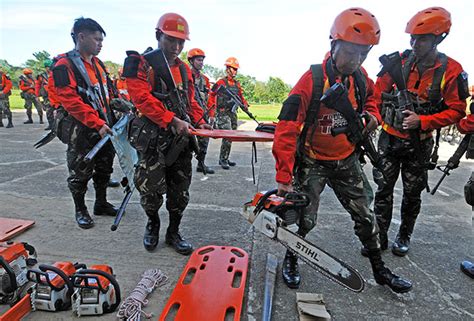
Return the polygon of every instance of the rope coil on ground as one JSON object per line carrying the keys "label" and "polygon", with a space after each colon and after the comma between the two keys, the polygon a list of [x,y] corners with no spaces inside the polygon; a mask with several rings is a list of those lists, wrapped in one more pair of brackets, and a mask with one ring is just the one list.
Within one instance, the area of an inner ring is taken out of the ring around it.
{"label": "rope coil on ground", "polygon": [[152,313],[146,313],[142,310],[143,306],[147,305],[148,301],[146,298],[155,288],[164,285],[168,281],[168,277],[159,269],[149,269],[144,272],[141,279],[135,288],[130,294],[122,303],[116,316],[121,320],[138,321],[141,319],[142,314],[148,319],[152,318]]}

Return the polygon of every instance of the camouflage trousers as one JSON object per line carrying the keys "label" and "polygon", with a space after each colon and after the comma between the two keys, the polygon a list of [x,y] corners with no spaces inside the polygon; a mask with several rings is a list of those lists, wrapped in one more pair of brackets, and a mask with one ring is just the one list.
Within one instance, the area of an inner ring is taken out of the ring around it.
{"label": "camouflage trousers", "polygon": [[203,162],[206,156],[209,143],[209,138],[207,137],[199,137],[199,136],[197,137],[199,148],[199,154],[201,155],[196,155],[196,159],[200,159],[202,156]]}
{"label": "camouflage trousers", "polygon": [[[378,143],[378,151],[381,156],[382,162],[382,167],[385,177],[383,181],[379,182],[378,188],[375,195],[374,208],[377,220],[381,233],[387,233],[391,222],[393,209],[393,193],[395,185],[401,171],[401,175],[403,186],[403,195],[401,207],[401,220],[400,231],[401,235],[408,237],[412,234],[417,216],[420,212],[421,204],[421,193],[427,186],[428,175],[426,167],[422,165],[416,156],[414,147],[410,140],[406,139],[400,139],[382,130]],[[421,141],[421,148],[424,159],[424,163],[428,163],[433,147],[433,138],[429,138]]]}
{"label": "camouflage trousers", "polygon": [[[237,128],[237,114],[230,111],[221,111],[223,112],[218,112],[217,117],[217,129],[236,130]],[[220,151],[219,160],[228,160],[231,150],[232,142],[226,139],[222,139]]]}
{"label": "camouflage trousers", "polygon": [[305,157],[299,165],[298,172],[296,179],[297,186],[310,197],[310,204],[304,211],[299,223],[299,234],[306,235],[316,224],[318,210],[320,202],[320,196],[327,183],[334,191],[336,196],[343,207],[349,212],[354,223],[354,227],[355,233],[366,248],[371,249],[380,249],[380,244],[378,236],[379,231],[374,213],[369,208],[369,198],[366,187],[364,183],[365,175],[361,167],[357,154],[354,154],[345,159],[337,161],[324,161],[316,160]]}
{"label": "camouflage trousers", "polygon": [[47,97],[43,97],[42,105],[45,113],[46,113],[46,117],[49,125],[52,126],[54,122],[54,107],[52,107],[48,98]]}
{"label": "camouflage trousers", "polygon": [[113,171],[113,161],[115,153],[112,143],[110,141],[106,143],[92,160],[86,166],[82,161],[84,157],[94,146],[100,139],[98,132],[77,122],[71,130],[71,135],[66,153],[67,163],[69,173],[69,177],[67,178],[68,186],[73,196],[76,195],[82,195],[86,193],[88,181],[92,178],[96,189],[105,189],[108,182]]}
{"label": "camouflage trousers", "polygon": [[24,107],[26,110],[26,114],[30,119],[32,116],[32,105],[34,105],[37,111],[39,118],[42,119],[43,113],[43,108],[41,103],[37,100],[35,95],[33,94],[27,93],[23,93],[25,102]]}
{"label": "camouflage trousers", "polygon": [[192,154],[190,149],[186,148],[181,153],[175,162],[170,166],[165,166],[165,155],[160,151],[155,149],[147,151],[147,153],[139,153],[139,161],[134,174],[134,182],[136,187],[140,194],[140,202],[147,215],[151,217],[158,215],[158,211],[163,203],[163,195],[166,194],[166,207],[170,216],[170,223],[172,220],[179,221],[189,201],[189,190],[192,174]]}
{"label": "camouflage trousers", "polygon": [[3,98],[0,98],[0,122],[2,119],[4,114],[8,117],[6,118],[11,118],[12,116],[12,114],[10,108],[9,98],[7,97]]}

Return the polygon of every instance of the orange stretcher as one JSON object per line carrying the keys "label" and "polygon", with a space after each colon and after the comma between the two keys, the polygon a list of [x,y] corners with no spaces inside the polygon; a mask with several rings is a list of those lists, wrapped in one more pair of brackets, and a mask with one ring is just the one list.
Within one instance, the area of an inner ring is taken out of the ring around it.
{"label": "orange stretcher", "polygon": [[243,301],[248,265],[248,254],[240,248],[225,246],[206,246],[194,251],[178,281],[176,286],[159,319],[161,321],[167,320],[184,321],[196,320],[205,321],[240,320],[241,310]]}
{"label": "orange stretcher", "polygon": [[191,130],[191,134],[198,136],[205,137],[213,138],[215,139],[220,138],[224,138],[236,142],[271,142],[274,138],[274,134],[266,132],[257,131],[235,130],[226,130],[216,129],[212,130],[202,129],[194,129],[196,130]]}
{"label": "orange stretcher", "polygon": [[35,221],[8,218],[4,218],[0,217],[0,243],[8,240],[21,233],[35,224]]}
{"label": "orange stretcher", "polygon": [[25,296],[13,306],[2,315],[0,315],[0,321],[19,321],[29,313],[32,311],[31,299],[30,294],[28,294]]}

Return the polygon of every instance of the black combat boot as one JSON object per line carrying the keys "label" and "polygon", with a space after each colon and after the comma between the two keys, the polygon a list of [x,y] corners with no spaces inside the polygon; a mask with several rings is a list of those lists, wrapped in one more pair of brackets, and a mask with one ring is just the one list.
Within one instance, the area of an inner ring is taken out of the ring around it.
{"label": "black combat boot", "polygon": [[43,124],[44,124],[43,117],[43,115],[39,115],[39,118],[40,122],[38,123]]}
{"label": "black combat boot", "polygon": [[235,162],[228,160],[227,161],[228,165],[234,167],[232,166],[236,166],[236,162]]}
{"label": "black combat boot", "polygon": [[[381,247],[381,251],[384,251],[388,249],[388,237],[386,232],[379,231],[379,236]],[[369,249],[364,246],[363,246],[360,251],[362,256],[366,257],[370,256],[368,255]]]}
{"label": "black combat boot", "polygon": [[110,178],[107,184],[108,187],[114,187],[112,188],[118,187],[120,186],[120,182],[111,178],[111,180]]}
{"label": "black combat boot", "polygon": [[474,265],[472,262],[468,261],[463,261],[460,266],[462,272],[466,274],[468,276],[472,278],[474,278]]}
{"label": "black combat boot", "polygon": [[380,250],[369,250],[369,258],[372,268],[374,277],[376,282],[381,285],[387,285],[393,292],[400,293],[405,293],[411,290],[412,286],[411,282],[400,277],[394,274],[385,266],[381,256]]}
{"label": "black combat boot", "polygon": [[107,202],[106,197],[106,193],[108,178],[105,182],[105,184],[102,179],[100,183],[99,181],[98,183],[94,181],[94,185],[96,193],[96,198],[94,206],[94,215],[101,216],[99,215],[115,216],[117,215],[118,209],[116,208],[111,204]]}
{"label": "black combat boot", "polygon": [[12,115],[8,116],[8,123],[6,127],[7,128],[11,128],[15,127],[13,126],[12,117],[12,116],[10,116]]}
{"label": "black combat boot", "polygon": [[298,257],[293,253],[287,250],[285,257],[282,264],[282,273],[283,279],[285,283],[289,288],[294,289],[298,289],[301,281],[301,278],[298,267]]}
{"label": "black combat boot", "polygon": [[219,160],[219,164],[223,169],[228,170],[230,168],[229,165],[228,161],[226,160]]}
{"label": "black combat boot", "polygon": [[29,119],[23,122],[25,124],[33,124],[33,120],[31,115],[27,115],[28,118]]}
{"label": "black combat boot", "polygon": [[90,216],[86,207],[84,198],[86,194],[78,193],[73,195],[73,198],[75,206],[75,215],[76,221],[78,224],[80,228],[87,229],[91,228],[94,226],[94,222],[92,218]]}
{"label": "black combat boot", "polygon": [[146,250],[151,251],[152,251],[157,247],[159,239],[160,222],[160,218],[159,217],[158,212],[147,211],[146,214],[148,217],[148,221],[145,230],[144,238],[143,239],[143,243]]}
{"label": "black combat boot", "polygon": [[185,255],[190,255],[193,251],[193,246],[183,238],[179,231],[179,227],[181,219],[181,214],[177,213],[174,214],[170,213],[170,223],[167,231],[165,240],[166,244],[170,245],[174,248],[177,253]]}
{"label": "black combat boot", "polygon": [[409,251],[410,237],[406,235],[402,235],[398,234],[395,240],[392,245],[392,253],[396,255],[401,257],[405,256],[408,252]]}
{"label": "black combat boot", "polygon": [[216,172],[213,169],[204,164],[204,166],[202,166],[198,163],[196,170],[198,172],[204,172],[204,169],[206,174],[213,174]]}
{"label": "black combat boot", "polygon": [[3,122],[0,116],[0,128],[3,127],[4,127]]}

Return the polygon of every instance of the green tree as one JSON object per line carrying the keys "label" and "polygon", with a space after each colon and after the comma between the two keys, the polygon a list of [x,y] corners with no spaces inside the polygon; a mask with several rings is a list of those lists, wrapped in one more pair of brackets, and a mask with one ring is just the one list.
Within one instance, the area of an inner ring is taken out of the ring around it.
{"label": "green tree", "polygon": [[241,74],[237,74],[236,79],[240,82],[243,92],[243,94],[245,98],[248,102],[255,102],[254,96],[256,79],[253,77],[247,75]]}
{"label": "green tree", "polygon": [[268,94],[269,102],[274,104],[275,103],[282,103],[285,98],[287,97],[291,87],[284,83],[284,81],[277,77],[270,77],[266,85],[267,90]]}
{"label": "green tree", "polygon": [[205,64],[203,67],[203,68],[202,72],[207,75],[215,81],[216,81],[221,78],[225,77],[225,73],[223,69],[215,67],[214,66]]}
{"label": "green tree", "polygon": [[35,59],[29,59],[26,61],[24,65],[28,68],[33,70],[33,74],[36,76],[37,75],[45,70],[44,65],[45,60],[50,59],[51,59],[51,55],[46,51],[42,51],[36,52],[31,55],[33,55]]}
{"label": "green tree", "polygon": [[104,63],[108,71],[112,78],[112,79],[116,79],[118,76],[119,69],[123,67],[121,66],[123,65],[115,63],[111,61],[104,61]]}
{"label": "green tree", "polygon": [[255,85],[254,94],[254,102],[262,104],[263,103],[268,103],[269,99],[268,91],[267,90],[266,83],[261,81],[256,81]]}
{"label": "green tree", "polygon": [[12,80],[13,86],[17,87],[19,82],[19,77],[22,73],[22,69],[23,68],[10,65],[6,60],[0,59],[0,67],[10,78]]}

